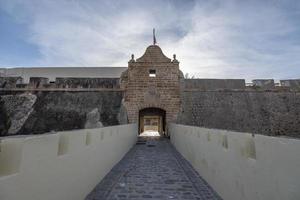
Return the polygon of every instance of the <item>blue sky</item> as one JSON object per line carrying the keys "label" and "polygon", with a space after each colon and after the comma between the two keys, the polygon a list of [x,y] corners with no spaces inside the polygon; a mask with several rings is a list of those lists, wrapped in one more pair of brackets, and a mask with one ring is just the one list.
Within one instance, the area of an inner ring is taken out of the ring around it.
{"label": "blue sky", "polygon": [[201,78],[244,78],[248,79],[261,78],[273,78],[277,79],[294,78],[300,78],[300,1],[294,0],[242,0],[194,0],[136,0],[130,1],[108,0],[0,0],[0,67],[29,66],[126,66],[131,54],[134,53],[136,57],[141,56],[148,45],[152,43],[152,28],[156,27],[158,43],[169,58],[176,52],[182,71]]}

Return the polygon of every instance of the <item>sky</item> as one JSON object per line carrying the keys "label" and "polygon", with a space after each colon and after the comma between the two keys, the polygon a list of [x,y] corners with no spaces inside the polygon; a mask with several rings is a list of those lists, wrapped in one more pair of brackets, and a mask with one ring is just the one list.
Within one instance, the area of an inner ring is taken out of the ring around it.
{"label": "sky", "polygon": [[156,28],[156,38],[165,55],[171,58],[176,53],[182,71],[198,78],[244,78],[248,80],[263,78],[285,79],[292,78],[300,78],[300,0],[161,0],[20,0],[0,0],[0,67],[15,67],[76,66],[80,67],[89,66],[126,66],[132,53],[137,58],[143,54],[147,46],[152,45],[152,29]]}

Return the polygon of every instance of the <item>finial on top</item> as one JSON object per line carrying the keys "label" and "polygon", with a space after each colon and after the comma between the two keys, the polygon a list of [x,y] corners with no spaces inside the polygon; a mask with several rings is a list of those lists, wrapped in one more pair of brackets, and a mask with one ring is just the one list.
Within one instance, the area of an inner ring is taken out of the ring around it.
{"label": "finial on top", "polygon": [[176,54],[173,54],[173,61],[171,62],[175,63],[179,63],[177,59],[176,58]]}
{"label": "finial on top", "polygon": [[135,62],[134,55],[135,54],[131,54],[131,60],[128,62]]}
{"label": "finial on top", "polygon": [[153,28],[153,45],[156,45],[157,43],[155,33],[155,28]]}

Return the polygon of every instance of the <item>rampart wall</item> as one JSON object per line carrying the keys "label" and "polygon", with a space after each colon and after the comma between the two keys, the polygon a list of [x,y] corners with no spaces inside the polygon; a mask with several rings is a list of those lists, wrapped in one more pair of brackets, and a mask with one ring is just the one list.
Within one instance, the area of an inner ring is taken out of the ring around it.
{"label": "rampart wall", "polygon": [[27,90],[34,89],[41,89],[39,90],[46,89],[73,89],[86,89],[90,88],[97,89],[101,88],[112,89],[110,88],[118,89],[120,88],[119,79],[120,78],[86,78],[72,77],[68,78],[64,77],[59,77],[54,80],[56,81],[49,81],[49,79],[44,77],[30,77],[29,83],[23,83],[23,79],[20,77],[0,77],[0,89],[5,90],[23,89]]}
{"label": "rampart wall", "polygon": [[271,91],[186,91],[182,93],[182,109],[177,120],[178,123],[188,125],[212,128],[224,129],[268,135],[283,136],[300,137],[300,92],[293,92],[289,91],[285,92]]}
{"label": "rampart wall", "polygon": [[[137,73],[131,77],[134,81],[138,75],[138,80],[147,86],[136,87],[135,82],[130,86],[130,91],[125,92],[129,87],[120,88],[120,78],[82,78],[76,77],[56,78],[56,82],[49,82],[47,78],[39,77],[30,77],[29,84],[23,84],[20,77],[0,77],[0,84],[0,108],[0,135],[17,134],[36,134],[43,133],[53,130],[68,130],[92,127],[110,126],[127,123],[127,112],[131,113],[131,118],[138,119],[138,110],[146,107],[171,108],[166,110],[169,116],[177,116],[177,122],[182,124],[249,132],[266,135],[300,137],[300,80],[281,80],[279,85],[272,79],[261,79],[253,80],[251,84],[246,84],[244,79],[180,79],[180,90],[174,95],[166,95],[163,91],[167,91],[164,84],[155,82],[154,80],[167,81],[158,67],[157,77],[146,81],[147,69],[143,76]],[[125,109],[126,99],[133,99],[134,103],[128,104]],[[181,108],[179,112],[175,107]]]}
{"label": "rampart wall", "polygon": [[1,112],[0,125],[1,135],[26,134],[38,134],[53,131],[71,130],[75,129],[92,128],[117,125],[127,123],[126,111],[122,106],[122,92],[118,91],[79,91],[75,92],[67,91],[34,91],[29,93],[10,91],[8,92],[2,92],[0,99],[0,108]]}
{"label": "rampart wall", "polygon": [[271,137],[260,135],[253,137],[251,133],[237,132],[213,129],[172,124],[169,127],[172,143],[176,148],[192,165],[199,173],[216,191],[224,200],[267,200],[265,199],[280,200],[287,199],[292,200],[296,200],[300,199],[300,181],[299,183],[300,175],[300,140],[296,139],[286,138]]}
{"label": "rampart wall", "polygon": [[[60,89],[69,90],[76,89],[120,89],[120,78],[95,78],[73,77],[59,77],[55,78],[55,81],[50,81],[49,78],[43,77],[29,77],[29,82],[25,84],[22,77],[0,77],[0,90],[13,90],[20,89],[29,90],[36,89],[40,90],[45,89],[53,89],[51,90]],[[256,91],[258,90],[263,91],[267,90],[286,91],[300,91],[300,79],[281,80],[278,84],[272,79],[255,79],[250,83],[246,83],[244,79],[184,79],[180,81],[182,85],[180,89],[189,90],[199,90],[203,91],[218,90],[249,90]],[[141,74],[130,77],[133,79],[139,79]],[[145,75],[141,77],[148,80],[148,74]],[[167,76],[160,72],[160,77]],[[152,82],[159,82],[152,78]],[[169,79],[168,80],[176,81],[178,80]]]}
{"label": "rampart wall", "polygon": [[111,169],[126,153],[136,142],[138,128],[136,124],[125,125],[93,129],[89,129],[59,132],[52,134],[47,134],[35,136],[27,136],[9,137],[1,138],[0,143],[0,200],[66,200],[70,199],[75,200],[83,200],[91,191]]}
{"label": "rampart wall", "polygon": [[231,90],[236,89],[245,89],[246,84],[244,79],[185,79],[184,82],[185,86],[183,86],[187,89],[195,89],[204,90],[223,89],[227,89]]}

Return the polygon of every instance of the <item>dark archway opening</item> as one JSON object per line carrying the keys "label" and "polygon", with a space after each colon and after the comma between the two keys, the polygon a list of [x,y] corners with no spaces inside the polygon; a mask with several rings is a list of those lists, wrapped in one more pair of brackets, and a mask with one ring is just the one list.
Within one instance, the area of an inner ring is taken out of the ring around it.
{"label": "dark archway opening", "polygon": [[162,109],[153,107],[148,107],[150,108],[145,108],[139,111],[139,134],[143,133],[147,131],[158,132],[160,136],[165,135],[166,123],[166,111]]}

